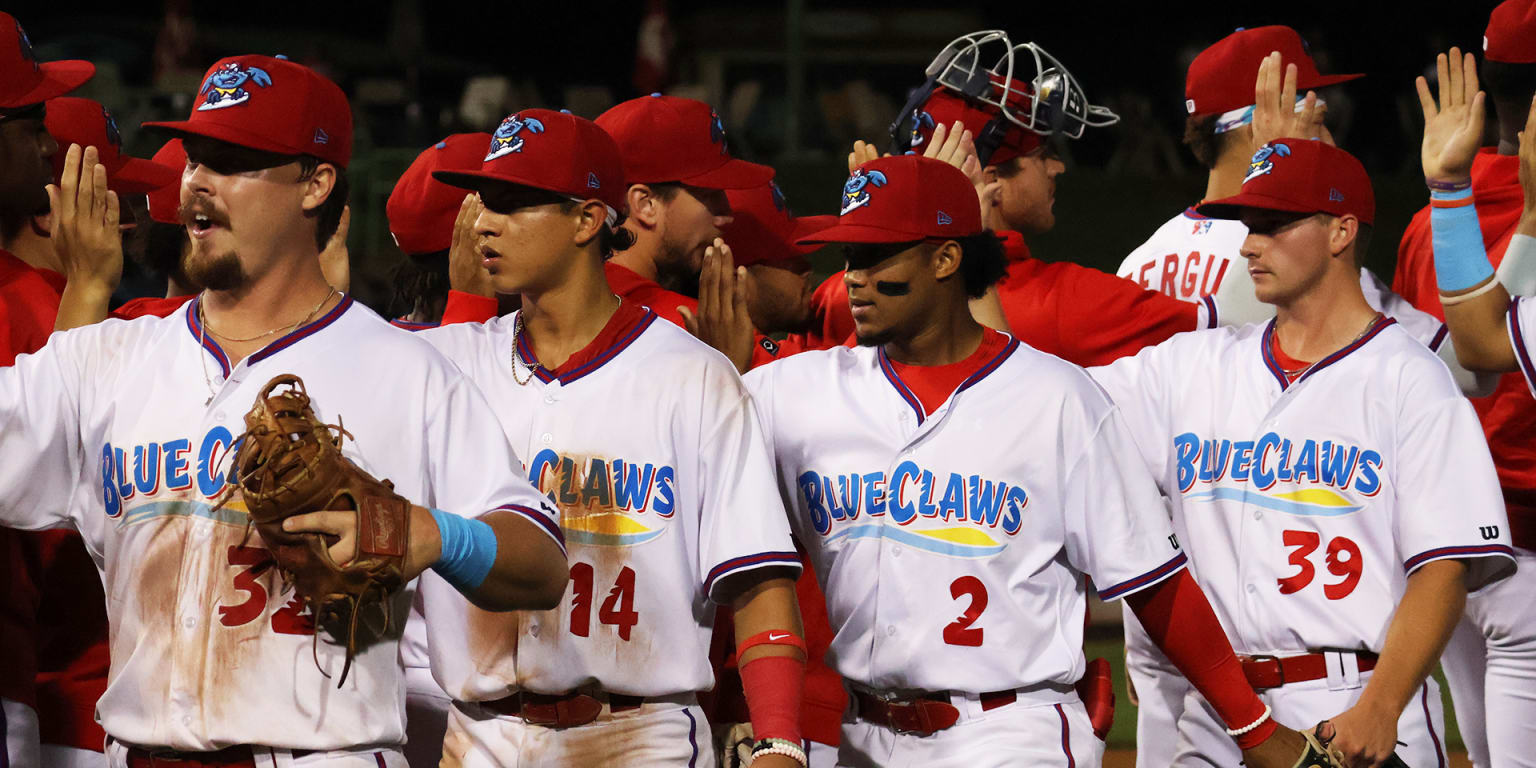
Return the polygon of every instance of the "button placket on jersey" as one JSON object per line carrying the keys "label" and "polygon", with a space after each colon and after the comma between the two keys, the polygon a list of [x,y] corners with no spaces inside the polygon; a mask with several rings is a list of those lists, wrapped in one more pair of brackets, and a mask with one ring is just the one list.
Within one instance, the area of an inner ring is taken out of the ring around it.
{"label": "button placket on jersey", "polygon": [[[1238,528],[1239,552],[1257,556],[1239,558],[1239,583],[1242,591],[1240,619],[1247,627],[1239,628],[1239,635],[1258,637],[1271,637],[1269,625],[1270,617],[1265,609],[1267,591],[1271,586],[1262,581],[1257,572],[1261,572],[1264,558],[1272,556],[1264,539],[1268,529],[1264,521],[1263,507],[1252,503],[1245,503],[1239,514]],[[1288,407],[1305,380],[1294,383],[1279,392],[1260,422],[1256,433],[1251,433],[1250,438],[1256,447],[1263,434],[1274,429],[1284,410]],[[1256,455],[1250,465],[1250,480],[1258,460]],[[1275,460],[1278,464],[1280,457],[1276,455]]]}

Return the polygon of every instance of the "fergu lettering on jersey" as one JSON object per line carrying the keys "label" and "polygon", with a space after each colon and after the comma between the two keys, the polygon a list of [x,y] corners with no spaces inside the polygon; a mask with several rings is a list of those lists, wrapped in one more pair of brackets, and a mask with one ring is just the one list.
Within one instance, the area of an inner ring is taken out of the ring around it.
{"label": "fergu lettering on jersey", "polygon": [[[164,491],[186,491],[196,486],[197,492],[204,500],[211,500],[220,494],[227,482],[227,473],[221,472],[224,459],[235,447],[235,437],[224,427],[217,425],[195,442],[185,438],[118,448],[109,443],[104,444],[101,455],[102,496],[106,517],[116,519],[131,509],[135,517],[175,514],[207,516],[209,505],[192,499],[178,498],[149,501]],[[129,503],[137,497],[146,502],[135,506]],[[192,456],[195,449],[195,466]]]}
{"label": "fergu lettering on jersey", "polygon": [[[1370,497],[1380,492],[1383,457],[1378,451],[1326,440],[1284,438],[1274,432],[1267,432],[1258,439],[1241,441],[1204,439],[1191,431],[1173,437],[1179,489],[1190,500],[1235,498],[1248,492],[1242,489],[1219,487],[1197,494],[1187,493],[1198,483],[1213,485],[1227,479],[1241,483],[1251,482],[1256,490],[1267,490],[1279,482],[1325,486]],[[1348,498],[1324,489],[1303,489],[1277,495],[1274,500],[1279,504],[1308,508],[1310,514],[1343,514],[1358,509]]]}
{"label": "fergu lettering on jersey", "polygon": [[562,525],[569,541],[606,546],[633,546],[650,540],[664,533],[665,526],[648,524],[644,519],[651,514],[664,521],[673,517],[676,510],[676,471],[672,466],[604,457],[572,458],[547,448],[540,451],[529,465],[529,481],[546,494],[563,512]]}
{"label": "fergu lettering on jersey", "polygon": [[[907,525],[919,517],[970,524],[979,528],[999,529],[1009,536],[1015,536],[1022,526],[1022,513],[1029,501],[1029,493],[1019,486],[956,472],[937,474],[910,461],[902,461],[888,477],[882,472],[865,473],[824,474],[811,470],[800,473],[797,482],[815,531],[830,538],[846,536],[858,538],[858,527],[851,524],[861,516],[876,517],[889,514],[891,520],[899,525]],[[921,532],[927,537],[951,544],[967,543],[973,536],[940,534],[966,531],[961,528]],[[831,533],[835,523],[849,523],[838,534]],[[1002,548],[994,539],[983,549]],[[934,549],[926,542],[910,542],[927,549]]]}

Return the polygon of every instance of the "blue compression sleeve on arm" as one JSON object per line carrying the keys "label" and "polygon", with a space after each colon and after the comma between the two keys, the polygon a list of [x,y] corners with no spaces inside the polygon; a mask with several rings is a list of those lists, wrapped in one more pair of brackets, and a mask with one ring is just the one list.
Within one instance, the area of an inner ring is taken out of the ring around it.
{"label": "blue compression sleeve on arm", "polygon": [[432,508],[431,513],[438,526],[441,543],[441,556],[432,566],[443,578],[461,592],[473,591],[481,585],[494,564],[498,549],[496,536],[489,524],[481,520],[461,518]]}
{"label": "blue compression sleeve on arm", "polygon": [[1494,270],[1487,256],[1471,189],[1450,192],[1432,190],[1430,218],[1434,261],[1437,284],[1441,293],[1454,293],[1475,287],[1494,275]]}

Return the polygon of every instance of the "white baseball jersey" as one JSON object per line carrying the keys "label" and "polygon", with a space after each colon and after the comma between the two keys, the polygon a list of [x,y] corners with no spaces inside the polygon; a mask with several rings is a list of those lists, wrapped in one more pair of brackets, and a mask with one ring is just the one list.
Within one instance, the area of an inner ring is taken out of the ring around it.
{"label": "white baseball jersey", "polygon": [[[423,580],[434,674],[450,696],[463,701],[493,700],[517,690],[556,694],[591,685],[624,695],[657,696],[710,689],[714,680],[708,658],[714,611],[725,577],[767,567],[800,570],[783,510],[775,492],[769,455],[747,391],[731,364],[721,355],[645,307],[625,305],[599,339],[612,339],[606,351],[556,377],[541,367],[527,384],[518,384],[511,360],[516,313],[481,324],[451,324],[417,334],[439,348],[486,392],[516,450],[526,459],[527,477],[561,509],[572,575],[562,605],[548,612],[489,613],[474,608],[434,574]],[[537,362],[525,336],[518,339],[522,361]]]}
{"label": "white baseball jersey", "polygon": [[[558,538],[556,514],[517,471],[512,451],[478,391],[425,342],[393,327],[346,296],[335,308],[233,366],[211,338],[202,338],[194,301],[169,317],[107,322],[54,335],[47,347],[0,370],[0,524],[29,530],[69,524],[79,529],[102,574],[110,620],[111,668],[106,692],[98,705],[102,725],[113,738],[133,744],[203,752],[238,743],[320,751],[400,743],[405,733],[398,622],[384,638],[359,652],[343,688],[336,689],[346,649],[324,637],[315,648],[313,624],[283,583],[259,537],[249,529],[240,496],[216,511],[214,502],[226,485],[228,454],[260,389],[278,373],[301,376],[320,419],[344,425],[353,436],[342,448],[349,458],[414,502],[470,517],[497,510],[514,510]],[[403,593],[392,604],[397,622],[405,618],[410,595]]]}
{"label": "white baseball jersey", "polygon": [[[1189,208],[1157,229],[1150,238],[1126,257],[1116,274],[1142,286],[1187,302],[1200,303],[1202,298],[1214,294],[1230,276],[1249,283],[1245,260],[1239,251],[1247,235],[1246,226],[1239,220],[1207,218]],[[1362,291],[1371,307],[1399,321],[1410,334],[1433,351],[1438,351],[1447,334],[1446,326],[1432,315],[1419,310],[1397,295],[1367,268],[1360,269]]]}
{"label": "white baseball jersey", "polygon": [[791,510],[791,523],[817,570],[835,632],[827,662],[847,679],[875,688],[979,693],[1046,683],[1071,685],[1083,674],[1082,619],[1086,603],[1082,574],[1092,575],[1103,599],[1119,598],[1173,575],[1185,565],[1153,484],[1113,404],[1078,367],[1011,339],[997,355],[963,383],[937,411],[928,415],[881,350],[867,347],[807,352],[755,369],[746,376],[774,448],[780,491]]}
{"label": "white baseball jersey", "polygon": [[1177,531],[1186,541],[1197,577],[1239,653],[1285,655],[1323,648],[1380,650],[1408,574],[1429,560],[1467,558],[1469,590],[1507,576],[1513,563],[1501,494],[1479,423],[1442,363],[1392,320],[1382,318],[1358,340],[1317,363],[1289,385],[1269,349],[1273,323],[1182,334],[1136,355],[1090,371],[1122,408],[1160,488],[1172,499]]}

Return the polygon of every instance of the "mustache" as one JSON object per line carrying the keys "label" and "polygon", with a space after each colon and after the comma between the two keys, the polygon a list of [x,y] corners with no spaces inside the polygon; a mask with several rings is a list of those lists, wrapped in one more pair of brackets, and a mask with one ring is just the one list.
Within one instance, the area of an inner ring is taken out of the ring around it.
{"label": "mustache", "polygon": [[218,211],[210,199],[202,196],[196,196],[191,201],[179,205],[177,211],[177,218],[183,226],[193,226],[195,218],[199,216],[206,217],[211,224],[227,227],[229,226],[228,217]]}

